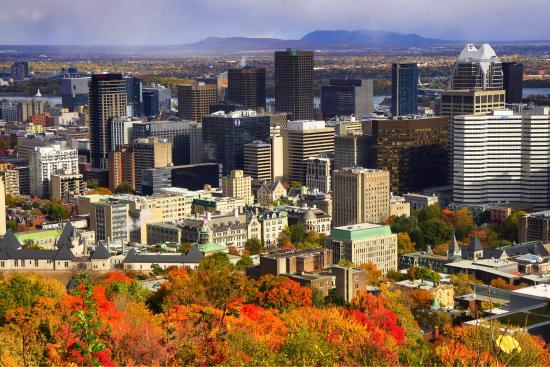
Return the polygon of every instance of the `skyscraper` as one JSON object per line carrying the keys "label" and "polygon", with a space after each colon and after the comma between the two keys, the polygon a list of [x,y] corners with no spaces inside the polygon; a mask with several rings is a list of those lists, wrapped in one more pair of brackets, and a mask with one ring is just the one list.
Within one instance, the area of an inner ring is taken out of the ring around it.
{"label": "skyscraper", "polygon": [[335,116],[347,116],[354,115],[360,117],[373,113],[373,83],[372,79],[331,79],[328,85],[321,87],[321,106],[324,119],[329,119]]}
{"label": "skyscraper", "polygon": [[166,167],[172,165],[172,143],[168,142],[165,140],[160,140],[156,137],[151,137],[147,139],[139,139],[134,142],[134,156],[135,178],[135,185],[137,193],[142,193],[142,178],[143,170],[153,168]]}
{"label": "skyscraper", "polygon": [[502,62],[503,78],[503,87],[506,92],[506,103],[511,104],[522,103],[523,77],[523,64],[515,62]]}
{"label": "skyscraper", "polygon": [[290,120],[309,120],[313,118],[314,69],[314,56],[313,51],[304,51],[289,49],[285,51],[275,51],[275,101],[276,111],[281,112],[287,112]]}
{"label": "skyscraper", "polygon": [[143,115],[143,111],[142,82],[138,78],[130,76],[125,76],[124,79],[126,83],[127,105],[127,116],[139,116]]}
{"label": "skyscraper", "polygon": [[266,103],[266,73],[265,68],[244,67],[242,68],[234,68],[228,70],[228,77],[227,100],[231,103],[239,105],[247,109],[265,109]]}
{"label": "skyscraper", "polygon": [[478,50],[473,44],[467,44],[461,52],[454,65],[451,85],[451,89],[456,90],[499,90],[503,89],[503,81],[502,64],[495,52],[489,44],[482,44]]}
{"label": "skyscraper", "polygon": [[244,173],[256,180],[267,181],[271,181],[271,159],[272,161],[271,152],[271,145],[262,141],[254,141],[244,145]]}
{"label": "skyscraper", "polygon": [[62,107],[67,108],[70,112],[74,112],[78,111],[79,107],[84,106],[88,104],[89,94],[89,85],[90,77],[84,77],[82,78],[64,78],[60,80],[61,89]]}
{"label": "skyscraper", "polygon": [[144,87],[142,91],[143,101],[143,114],[146,116],[156,116],[161,113],[169,113],[171,109],[171,89],[163,86],[156,84],[148,87]]}
{"label": "skyscraper", "polygon": [[29,69],[28,62],[24,61],[20,61],[18,62],[14,62],[11,67],[11,74],[14,81],[22,81],[29,76]]}
{"label": "skyscraper", "polygon": [[103,169],[107,168],[108,153],[110,149],[110,122],[113,118],[126,116],[127,110],[127,100],[126,83],[121,74],[97,74],[92,76],[89,87],[90,91],[89,98],[90,130],[91,152],[92,164],[94,168],[99,168]]}
{"label": "skyscraper", "polygon": [[419,77],[417,63],[394,63],[392,66],[392,87],[391,110],[392,115],[397,116],[402,116],[414,114],[417,114],[417,103],[418,91],[417,87]]}
{"label": "skyscraper", "polygon": [[334,129],[326,126],[324,121],[289,121],[287,128],[283,131],[285,144],[284,152],[286,156],[284,160],[286,165],[286,175],[289,181],[299,182],[305,184],[307,160],[322,153],[330,153],[334,152]]}
{"label": "skyscraper", "polygon": [[341,170],[337,170],[333,172],[333,181],[332,185],[333,197],[333,205],[332,226],[334,227],[365,223],[383,223],[388,219],[390,212],[390,175],[388,171],[359,168],[348,168]]}
{"label": "skyscraper", "polygon": [[209,114],[209,109],[210,105],[215,104],[218,100],[218,88],[216,84],[195,83],[191,85],[179,85],[177,89],[178,107],[178,117],[188,120],[199,122],[202,122],[202,117]]}
{"label": "skyscraper", "polygon": [[251,110],[237,111],[226,114],[221,111],[204,117],[202,126],[203,142],[205,157],[206,162],[221,163],[223,166],[223,174],[226,175],[231,171],[237,169],[244,169],[244,145],[252,142],[256,140],[268,141],[270,136],[270,115],[261,115]]}

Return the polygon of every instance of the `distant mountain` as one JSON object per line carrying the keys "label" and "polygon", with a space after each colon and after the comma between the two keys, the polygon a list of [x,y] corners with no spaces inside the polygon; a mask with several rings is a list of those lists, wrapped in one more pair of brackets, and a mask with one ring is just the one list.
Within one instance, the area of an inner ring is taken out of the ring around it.
{"label": "distant mountain", "polygon": [[423,37],[417,34],[403,34],[395,32],[362,30],[351,31],[341,30],[318,30],[309,33],[302,37],[301,41],[327,42],[330,43],[352,43],[369,44],[379,46],[387,45],[390,46],[423,46],[428,45],[443,44],[448,41]]}
{"label": "distant mountain", "polygon": [[182,45],[183,51],[197,52],[244,51],[269,51],[291,47],[295,48],[329,50],[346,50],[363,49],[372,47],[379,48],[403,48],[433,46],[447,44],[452,42],[442,40],[423,37],[417,34],[403,34],[394,32],[361,30],[352,31],[340,30],[317,30],[307,34],[299,40],[288,40],[273,38],[223,37],[211,37],[198,42]]}

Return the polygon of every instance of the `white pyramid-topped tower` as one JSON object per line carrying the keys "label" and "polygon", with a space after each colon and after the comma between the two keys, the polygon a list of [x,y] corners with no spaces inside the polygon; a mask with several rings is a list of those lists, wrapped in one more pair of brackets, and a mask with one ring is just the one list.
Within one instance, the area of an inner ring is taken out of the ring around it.
{"label": "white pyramid-topped tower", "polygon": [[454,65],[452,81],[452,89],[457,90],[470,90],[474,89],[479,90],[498,90],[503,88],[503,83],[502,64],[492,47],[488,44],[483,44],[478,48],[473,44],[467,44],[460,53]]}

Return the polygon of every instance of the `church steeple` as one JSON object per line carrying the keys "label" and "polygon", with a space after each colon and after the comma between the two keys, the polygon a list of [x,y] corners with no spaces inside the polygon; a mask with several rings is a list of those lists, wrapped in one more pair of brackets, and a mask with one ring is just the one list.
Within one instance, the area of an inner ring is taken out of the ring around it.
{"label": "church steeple", "polygon": [[454,259],[461,258],[461,248],[457,241],[455,233],[453,233],[453,237],[449,245],[448,250],[448,258],[450,259]]}

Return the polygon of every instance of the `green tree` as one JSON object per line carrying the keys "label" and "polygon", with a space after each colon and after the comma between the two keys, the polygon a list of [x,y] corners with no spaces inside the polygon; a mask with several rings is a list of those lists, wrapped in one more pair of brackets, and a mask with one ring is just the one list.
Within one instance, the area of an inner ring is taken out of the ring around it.
{"label": "green tree", "polygon": [[50,219],[57,221],[58,220],[66,219],[70,217],[70,214],[66,207],[60,203],[56,201],[47,201],[43,208],[48,215]]}
{"label": "green tree", "polygon": [[462,208],[457,210],[454,214],[454,218],[453,222],[455,230],[456,237],[460,240],[465,240],[468,236],[469,232],[474,229],[473,217],[469,209],[465,208]]}
{"label": "green tree", "polygon": [[223,253],[214,253],[201,260],[196,270],[191,274],[194,281],[201,285],[206,290],[206,296],[210,303],[221,308],[230,300],[240,294],[240,290],[246,281],[246,279],[230,261],[227,255]]}
{"label": "green tree", "polygon": [[22,197],[10,194],[6,194],[5,201],[6,208],[7,207],[19,207],[24,201],[24,199]]}
{"label": "green tree", "polygon": [[99,187],[99,183],[97,179],[91,179],[87,181],[87,187],[90,189],[94,190],[98,188]]}
{"label": "green tree", "polygon": [[419,223],[423,223],[434,219],[438,219],[441,218],[441,211],[439,206],[435,204],[431,205],[429,205],[422,209],[418,212],[418,221]]}
{"label": "green tree", "polygon": [[134,191],[131,184],[127,182],[123,182],[115,188],[115,193],[124,194],[132,194]]}
{"label": "green tree", "polygon": [[320,289],[316,287],[309,287],[312,291],[312,302],[315,307],[321,308],[325,306],[325,297]]}
{"label": "green tree", "polygon": [[152,264],[151,267],[151,273],[155,276],[157,276],[164,275],[166,272],[160,265],[156,264]]}
{"label": "green tree", "polygon": [[433,246],[436,246],[451,240],[453,233],[453,227],[446,222],[440,219],[432,218],[420,225],[424,235],[425,241]]}
{"label": "green tree", "polygon": [[17,228],[17,222],[14,220],[7,220],[6,223],[6,228],[12,231],[12,232],[16,232]]}
{"label": "green tree", "polygon": [[252,266],[253,265],[253,261],[251,257],[249,256],[242,256],[237,263],[236,266],[239,270],[243,270],[247,268],[248,266]]}
{"label": "green tree", "polygon": [[261,241],[257,238],[251,238],[246,241],[245,245],[245,249],[248,250],[249,254],[254,255],[262,253],[264,251],[264,247]]}
{"label": "green tree", "polygon": [[502,221],[502,223],[497,227],[497,231],[500,238],[510,241],[518,241],[519,224],[521,217],[527,213],[523,211],[516,211]]}
{"label": "green tree", "polygon": [[191,243],[187,242],[183,243],[178,247],[178,252],[182,253],[186,253],[191,249],[192,245]]}

